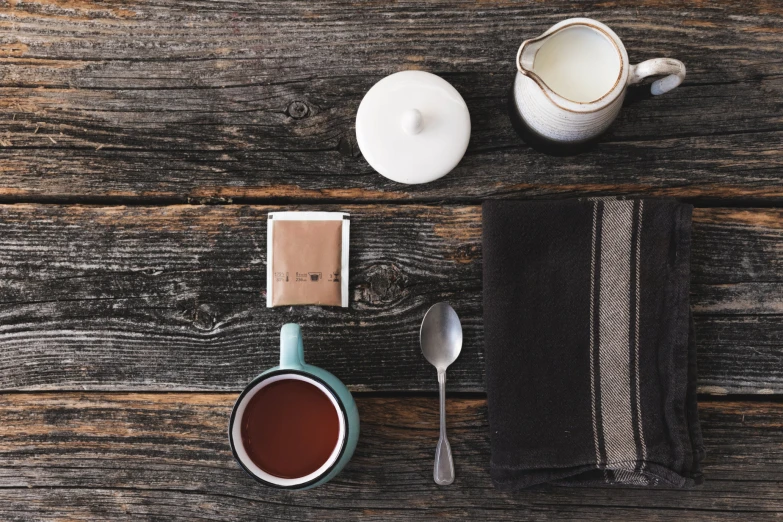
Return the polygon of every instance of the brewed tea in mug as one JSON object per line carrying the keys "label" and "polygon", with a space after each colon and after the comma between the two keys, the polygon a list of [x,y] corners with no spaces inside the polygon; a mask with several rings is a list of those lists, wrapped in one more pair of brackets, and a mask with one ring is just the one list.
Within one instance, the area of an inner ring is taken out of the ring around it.
{"label": "brewed tea in mug", "polygon": [[314,473],[327,462],[339,445],[342,420],[339,409],[332,399],[317,386],[307,380],[292,377],[279,379],[264,386],[248,401],[241,425],[242,442],[250,460],[262,470],[274,476],[293,480]]}

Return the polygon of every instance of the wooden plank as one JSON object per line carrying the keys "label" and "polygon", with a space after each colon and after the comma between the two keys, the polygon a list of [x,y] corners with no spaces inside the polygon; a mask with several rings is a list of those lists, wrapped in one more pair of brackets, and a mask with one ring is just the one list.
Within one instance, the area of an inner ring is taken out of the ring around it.
{"label": "wooden plank", "polygon": [[432,482],[432,462],[437,435],[437,397],[358,398],[363,431],[353,460],[333,482],[317,489],[294,494],[260,487],[240,469],[231,456],[226,435],[227,420],[236,394],[112,394],[58,393],[0,394],[0,518],[5,520],[84,519],[122,520],[141,517],[154,519],[375,520],[420,520],[446,517],[476,520],[564,519],[613,520],[634,518],[703,520],[774,519],[783,511],[783,404],[772,402],[707,402],[700,405],[707,456],[704,486],[689,491],[622,488],[542,488],[514,493],[497,492],[490,483],[488,430],[485,399],[451,398],[448,403],[449,433],[456,464],[456,483],[442,488]]}
{"label": "wooden plank", "polygon": [[[484,391],[481,289],[481,214],[478,206],[378,205],[338,207],[352,213],[350,309],[265,308],[266,212],[282,207],[232,206],[99,207],[43,205],[0,205],[0,389],[121,389],[240,390],[259,370],[276,364],[279,327],[289,320],[303,324],[308,361],[334,372],[355,390],[436,390],[434,371],[419,354],[418,327],[427,307],[443,299],[452,302],[462,319],[465,336],[464,352],[449,372],[451,390]],[[700,390],[704,393],[780,393],[783,389],[783,326],[780,316],[783,299],[783,210],[696,209],[693,237],[693,295],[699,352]]]}
{"label": "wooden plank", "polygon": [[[424,4],[413,2],[248,1],[144,2],[30,0],[9,2],[0,8],[0,156],[2,163],[0,195],[4,200],[58,198],[260,199],[265,198],[397,199],[471,201],[490,196],[551,197],[578,194],[655,194],[714,200],[724,198],[783,199],[783,107],[783,6],[772,1],[626,0],[574,4],[566,0],[516,2],[455,0]],[[606,22],[621,35],[634,62],[660,55],[684,60],[689,74],[684,86],[655,100],[633,93],[617,122],[594,151],[573,157],[552,157],[530,150],[515,133],[507,115],[508,90],[514,75],[513,58],[520,43],[568,16],[590,16]],[[445,180],[421,186],[404,186],[384,180],[360,156],[354,134],[354,114],[364,93],[383,76],[402,69],[426,69],[448,78],[464,96],[472,115],[473,134],[466,158]]]}

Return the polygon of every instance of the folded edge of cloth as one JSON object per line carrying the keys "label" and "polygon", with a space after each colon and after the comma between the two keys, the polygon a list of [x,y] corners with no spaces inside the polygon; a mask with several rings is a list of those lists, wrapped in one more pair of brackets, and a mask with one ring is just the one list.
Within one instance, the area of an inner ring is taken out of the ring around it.
{"label": "folded edge of cloth", "polygon": [[486,374],[491,445],[491,478],[499,489],[517,489],[547,482],[581,485],[612,483],[646,486],[688,487],[702,482],[700,462],[705,457],[696,402],[696,362],[689,302],[691,206],[671,200],[595,200],[534,202],[493,200],[483,203],[483,271]]}

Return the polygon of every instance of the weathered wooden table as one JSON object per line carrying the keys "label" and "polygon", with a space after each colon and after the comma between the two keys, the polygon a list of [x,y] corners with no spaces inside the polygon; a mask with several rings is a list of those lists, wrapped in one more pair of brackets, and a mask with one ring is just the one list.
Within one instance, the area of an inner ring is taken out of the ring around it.
{"label": "weathered wooden table", "polygon": [[[417,519],[444,517],[472,519],[779,519],[783,510],[783,84],[783,4],[775,0],[526,1],[369,2],[205,0],[8,0],[0,6],[0,428],[0,520],[77,519]],[[705,486],[691,491],[550,487],[512,494],[498,493],[490,484],[483,360],[480,202],[487,198],[551,198],[616,194],[678,197],[695,204],[691,293],[699,346],[701,415],[708,454]],[[662,55],[680,58],[689,68],[685,85],[657,100],[634,95],[609,133],[589,152],[569,157],[552,157],[527,147],[513,131],[505,108],[518,44],[570,15],[601,19],[622,36],[633,62]],[[231,404],[244,384],[277,358],[279,327],[290,320],[303,324],[309,361],[335,373],[356,392],[363,432],[355,457],[334,482],[308,493],[281,492],[257,486],[233,461],[225,435]],[[467,155],[455,171],[437,182],[417,187],[394,184],[375,174],[357,151],[354,114],[364,93],[381,77],[402,69],[426,69],[447,78],[463,94],[472,115],[473,133]],[[265,309],[265,216],[268,210],[303,206],[352,212],[351,309]],[[428,305],[448,299],[462,316],[466,344],[450,375],[449,426],[458,479],[452,487],[435,487],[431,468],[437,433],[436,374],[420,355],[417,329]]]}

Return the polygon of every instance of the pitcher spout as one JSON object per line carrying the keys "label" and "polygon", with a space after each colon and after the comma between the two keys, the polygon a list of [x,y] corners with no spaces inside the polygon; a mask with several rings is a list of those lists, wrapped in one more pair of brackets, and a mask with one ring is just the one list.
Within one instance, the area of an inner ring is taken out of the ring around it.
{"label": "pitcher spout", "polygon": [[529,73],[533,72],[533,66],[535,58],[539,45],[535,45],[538,39],[530,39],[524,41],[518,50],[516,64],[520,73],[527,76]]}
{"label": "pitcher spout", "polygon": [[534,64],[536,56],[539,50],[549,37],[551,33],[547,32],[537,37],[526,40],[521,44],[517,54],[517,67],[520,73],[527,76],[534,71]]}

